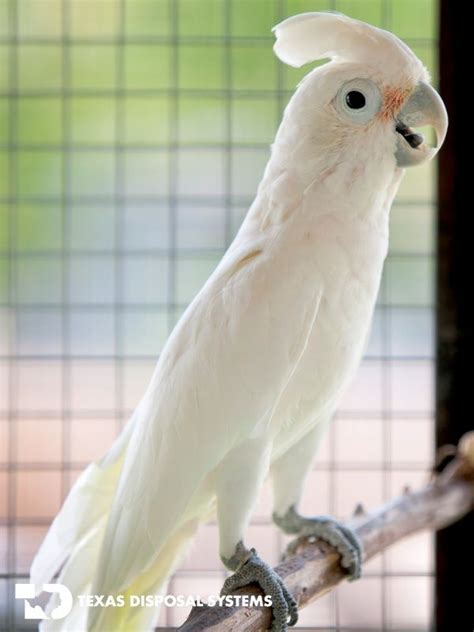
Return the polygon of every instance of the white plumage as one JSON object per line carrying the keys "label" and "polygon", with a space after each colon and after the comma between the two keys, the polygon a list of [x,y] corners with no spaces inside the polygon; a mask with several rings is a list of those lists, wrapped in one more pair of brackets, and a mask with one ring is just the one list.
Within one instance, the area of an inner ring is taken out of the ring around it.
{"label": "white plumage", "polygon": [[422,63],[405,43],[389,32],[350,18],[340,13],[304,13],[289,18],[272,29],[277,38],[274,48],[275,52],[280,59],[291,66],[298,67],[315,60],[330,58],[336,61],[359,62],[382,71],[393,81],[411,80],[414,84],[428,75]]}
{"label": "white plumage", "polygon": [[[199,522],[218,512],[222,556],[230,558],[245,529],[261,484],[272,469],[275,491],[275,511],[282,514],[297,502],[320,436],[357,367],[367,336],[388,245],[388,213],[403,172],[396,164],[397,143],[406,141],[395,132],[395,121],[419,83],[427,82],[427,71],[406,45],[389,33],[338,14],[307,14],[291,18],[276,27],[275,53],[285,62],[296,66],[328,56],[334,61],[307,74],[287,107],[258,193],[238,234],[222,261],[183,315],[164,348],[147,391],[124,432],[103,460],[87,469],[72,490],[33,563],[31,575],[37,586],[50,579],[68,557],[60,578],[76,594],[152,593],[162,590]],[[152,630],[154,611],[109,608],[92,610],[88,615],[76,608],[64,622],[44,621],[43,630]],[[355,80],[380,96],[378,109],[367,122],[337,102],[342,87]],[[406,152],[419,151],[407,145]]]}

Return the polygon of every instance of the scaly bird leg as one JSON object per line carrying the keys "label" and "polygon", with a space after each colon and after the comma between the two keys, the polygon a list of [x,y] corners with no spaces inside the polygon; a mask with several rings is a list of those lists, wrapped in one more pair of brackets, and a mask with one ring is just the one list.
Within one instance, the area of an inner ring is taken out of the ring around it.
{"label": "scaly bird leg", "polygon": [[341,563],[343,567],[347,568],[351,579],[357,579],[361,573],[362,548],[358,538],[350,528],[328,516],[303,517],[297,513],[296,508],[301,499],[304,483],[310,471],[316,450],[331,417],[327,417],[316,421],[314,427],[291,448],[272,464],[272,473],[274,492],[274,507],[273,520],[285,533],[319,538],[334,546],[341,555]]}
{"label": "scaly bird leg", "polygon": [[242,542],[238,542],[234,555],[230,558],[220,557],[226,567],[236,572],[227,578],[220,594],[228,594],[253,582],[259,584],[265,594],[271,597],[273,614],[272,632],[285,632],[288,626],[294,626],[298,619],[298,606],[286,587],[283,581],[270,565],[261,560],[254,549],[247,549]]}
{"label": "scaly bird leg", "polygon": [[361,575],[362,555],[362,546],[355,532],[347,526],[328,516],[305,517],[301,516],[292,505],[283,516],[273,512],[273,521],[287,534],[295,534],[304,537],[313,537],[321,539],[333,546],[341,554],[341,565],[348,570],[350,580],[358,579]]}
{"label": "scaly bird leg", "polygon": [[286,588],[282,580],[274,570],[259,557],[254,549],[247,549],[243,544],[244,534],[262,484],[268,472],[271,447],[267,439],[263,437],[246,440],[226,455],[216,472],[217,509],[220,540],[220,557],[227,568],[235,573],[224,582],[223,593],[227,594],[252,582],[258,583],[266,595],[272,596],[273,619],[272,632],[285,632],[288,625],[295,625],[297,618],[297,605]]}

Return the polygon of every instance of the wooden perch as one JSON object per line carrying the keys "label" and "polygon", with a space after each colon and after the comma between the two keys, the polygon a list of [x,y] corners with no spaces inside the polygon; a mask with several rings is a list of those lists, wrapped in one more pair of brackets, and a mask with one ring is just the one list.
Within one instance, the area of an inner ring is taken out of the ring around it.
{"label": "wooden perch", "polygon": [[[455,459],[425,487],[415,493],[405,489],[404,494],[372,513],[365,514],[359,504],[350,525],[354,527],[363,545],[365,561],[380,553],[392,544],[416,532],[423,530],[438,530],[458,520],[474,508],[474,432],[470,432],[461,439]],[[339,556],[328,544],[299,539],[294,546],[295,553],[274,569],[285,581],[286,585],[301,607],[325,594],[345,579],[346,575],[339,564]],[[270,608],[218,607],[194,607],[185,623],[178,629],[182,632],[229,632],[233,630],[252,632],[267,630],[271,622],[271,612]],[[256,584],[237,590],[234,594],[264,594]]]}

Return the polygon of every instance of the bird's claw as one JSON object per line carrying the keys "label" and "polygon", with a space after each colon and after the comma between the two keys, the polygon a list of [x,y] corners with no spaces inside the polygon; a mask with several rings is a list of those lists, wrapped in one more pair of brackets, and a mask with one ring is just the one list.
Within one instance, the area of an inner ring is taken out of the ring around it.
{"label": "bird's claw", "polygon": [[306,537],[311,536],[318,538],[326,542],[335,548],[341,556],[341,566],[348,570],[349,581],[353,581],[361,577],[362,557],[362,546],[356,534],[352,529],[330,517],[322,516],[312,518],[302,518],[305,522],[300,532],[301,535]]}
{"label": "bird's claw", "polygon": [[[361,575],[363,551],[360,541],[353,529],[329,516],[302,517],[291,507],[287,514],[282,517],[274,515],[274,521],[288,533],[295,533],[304,538],[311,537],[323,540],[335,548],[341,556],[341,566],[348,570],[349,582],[358,579]],[[301,540],[298,539],[291,550],[289,544],[288,553],[292,552]]]}
{"label": "bird's claw", "polygon": [[272,567],[261,560],[254,549],[251,549],[249,558],[238,568],[236,572],[225,580],[221,593],[223,595],[231,593],[237,589],[254,582],[260,586],[266,595],[270,596],[272,600],[273,623],[271,628],[272,632],[285,632],[288,626],[294,626],[298,619],[298,607],[296,602],[289,592],[280,576],[274,571]]}
{"label": "bird's claw", "polygon": [[290,558],[297,554],[300,548],[308,538],[304,536],[298,536],[289,542],[281,555],[281,562],[284,562]]}

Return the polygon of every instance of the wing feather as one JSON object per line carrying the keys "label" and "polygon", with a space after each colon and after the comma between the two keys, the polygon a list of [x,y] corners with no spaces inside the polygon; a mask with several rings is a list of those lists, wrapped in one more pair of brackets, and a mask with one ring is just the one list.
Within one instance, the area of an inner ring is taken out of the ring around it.
{"label": "wing feather", "polygon": [[284,256],[274,245],[254,239],[250,244],[241,242],[231,249],[186,312],[172,334],[161,356],[150,385],[140,406],[142,412],[134,430],[109,520],[94,592],[107,594],[125,589],[137,575],[149,567],[175,529],[179,528],[191,501],[209,475],[227,452],[259,427],[264,428],[306,345],[309,333],[314,323],[320,296],[320,287],[309,288],[300,258]]}

